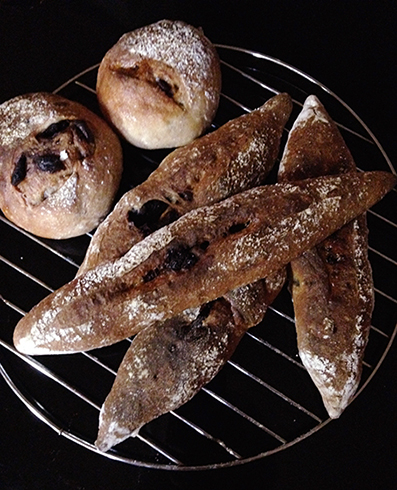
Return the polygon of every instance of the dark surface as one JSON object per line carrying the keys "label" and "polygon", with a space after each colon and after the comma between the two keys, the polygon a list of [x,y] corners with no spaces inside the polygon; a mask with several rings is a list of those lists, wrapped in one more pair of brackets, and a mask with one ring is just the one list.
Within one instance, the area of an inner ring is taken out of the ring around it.
{"label": "dark surface", "polygon": [[[321,81],[354,108],[378,138],[393,162],[397,162],[395,69],[397,4],[393,2],[300,1],[240,2],[233,0],[190,2],[169,0],[165,2],[136,0],[131,2],[114,0],[82,1],[69,0],[19,1],[0,1],[0,103],[21,93],[53,89],[91,64],[99,62],[106,51],[125,31],[165,18],[181,19],[204,28],[206,35],[214,42],[241,46],[266,53],[296,66]],[[141,469],[108,460],[87,451],[57,435],[31,415],[0,377],[0,488],[8,490],[35,489],[39,490],[70,489],[90,490],[220,488],[331,489],[374,489],[391,490],[397,488],[396,444],[397,428],[397,388],[394,378],[397,371],[397,347],[395,343],[374,379],[342,417],[293,447],[257,462],[229,469],[206,472],[172,472]]]}

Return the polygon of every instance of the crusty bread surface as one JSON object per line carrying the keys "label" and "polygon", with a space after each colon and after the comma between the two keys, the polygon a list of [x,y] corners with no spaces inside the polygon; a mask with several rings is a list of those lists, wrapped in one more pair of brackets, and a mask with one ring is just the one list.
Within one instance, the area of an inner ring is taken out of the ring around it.
{"label": "crusty bread surface", "polygon": [[[356,392],[361,377],[363,357],[368,338],[374,301],[372,274],[368,253],[366,215],[362,214],[344,226],[322,242],[291,262],[291,286],[299,353],[303,363],[321,393],[325,407],[332,418],[339,417]],[[290,133],[280,166],[279,181],[287,181],[357,170],[354,161],[337,127],[316,96],[309,96]]]}
{"label": "crusty bread surface", "polygon": [[[175,409],[192,397],[217,374],[230,357],[247,329],[257,324],[263,319],[268,305],[274,300],[284,283],[285,275],[276,274],[266,279],[231,291],[224,298],[197,308],[188,310],[167,321],[147,327],[136,335],[121,364],[112,388],[101,409],[97,446],[103,451],[137,432],[141,426],[162,414]],[[259,109],[232,121],[207,136],[171,153],[144,184],[133,189],[125,195],[115,209],[94,235],[79,274],[99,263],[122,256],[132,245],[151,232],[192,209],[215,202],[261,183],[274,165],[279,149],[282,131],[292,108],[290,97],[285,93],[272,98]],[[150,207],[160,212],[140,212]]]}
{"label": "crusty bread surface", "polygon": [[201,30],[180,21],[163,20],[123,35],[119,40],[106,54],[99,67],[97,83],[97,96],[103,112],[105,116],[129,142],[139,147],[149,149],[178,147],[186,144],[202,134],[212,121],[218,108],[221,86],[221,74],[219,57],[215,48]]}
{"label": "crusty bread surface", "polygon": [[359,215],[382,198],[396,184],[396,177],[388,172],[375,171],[359,174],[355,172],[282,184],[262,186],[236,195],[217,204],[191,211],[174,222],[156,231],[134,246],[121,258],[101,265],[76,278],[46,298],[21,319],[14,332],[14,343],[20,351],[31,354],[80,351],[108,345],[136,333],[147,326],[166,320],[189,308],[194,308],[218,298],[233,289],[254,282],[275,272]]}
{"label": "crusty bread surface", "polygon": [[135,435],[143,425],[165,413],[174,410],[189,400],[216,375],[232,355],[241,339],[248,328],[257,324],[263,319],[267,306],[271,304],[284,282],[284,277],[272,285],[262,280],[233,291],[229,302],[229,296],[187,311],[171,319],[144,329],[135,336],[118,370],[114,384],[101,409],[98,434],[96,444],[99,449],[106,451],[126,438]]}
{"label": "crusty bread surface", "polygon": [[124,195],[107,218],[99,227],[94,235],[79,271],[82,273],[105,261],[120,257],[145,236],[193,209],[218,202],[237,193],[261,184],[274,165],[279,152],[283,130],[292,110],[292,103],[288,94],[280,94],[271,98],[260,108],[226,123],[218,129],[169,154],[147,180]]}
{"label": "crusty bread surface", "polygon": [[122,172],[122,153],[119,139],[103,120],[83,106],[58,95],[43,93],[21,95],[0,105],[0,206],[6,217],[20,227],[42,237],[60,239],[81,235],[94,229],[109,211],[119,186]]}

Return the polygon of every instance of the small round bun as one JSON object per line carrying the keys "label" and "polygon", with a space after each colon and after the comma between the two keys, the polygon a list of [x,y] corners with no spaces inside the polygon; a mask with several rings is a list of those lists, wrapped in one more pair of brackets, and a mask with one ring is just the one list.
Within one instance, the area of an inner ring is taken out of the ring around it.
{"label": "small round bun", "polygon": [[0,105],[0,207],[6,217],[23,229],[42,237],[60,239],[81,235],[95,228],[109,211],[120,182],[122,170],[122,151],[118,138],[105,121],[80,104],[50,93],[35,93],[16,97]]}
{"label": "small round bun", "polygon": [[103,59],[99,68],[97,83],[97,95],[102,110],[105,116],[127,141],[138,147],[149,149],[172,148],[184,145],[201,135],[210,124],[214,117],[218,107],[221,87],[221,74],[219,58],[215,48],[200,30],[180,21],[164,20],[125,34],[120,39],[107,53]]}

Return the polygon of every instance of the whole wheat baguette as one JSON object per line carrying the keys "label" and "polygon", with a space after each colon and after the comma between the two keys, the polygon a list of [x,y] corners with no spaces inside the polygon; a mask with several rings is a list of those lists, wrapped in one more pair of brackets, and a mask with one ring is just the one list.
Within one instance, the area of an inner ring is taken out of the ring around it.
{"label": "whole wheat baguette", "polygon": [[80,274],[106,261],[120,257],[136,243],[152,232],[176,219],[187,212],[202,206],[218,202],[237,193],[262,184],[274,164],[279,152],[281,136],[292,109],[292,103],[289,94],[280,94],[271,98],[262,107],[228,122],[215,131],[206,135],[183,147],[177,149],[168,155],[154,172],[140,185],[126,193],[94,234],[83,262],[79,270]]}
{"label": "whole wheat baguette", "polygon": [[[136,336],[126,354],[118,371],[115,382],[101,410],[99,432],[97,444],[102,450],[106,450],[135,431],[139,427],[161,414],[174,409],[194,396],[204,384],[208,383],[229,359],[245,331],[262,320],[268,305],[282,288],[285,278],[283,274],[267,281],[259,281],[230,293],[227,298],[181,314],[163,323],[146,328]],[[272,98],[258,110],[238,118],[203,138],[170,154],[143,184],[127,193],[105,222],[98,229],[94,236],[79,274],[101,262],[119,257],[145,235],[192,209],[214,202],[259,184],[271,169],[278,154],[282,132],[292,108],[290,97],[285,93]],[[204,318],[203,311],[212,312]],[[216,351],[217,356],[208,357]],[[181,397],[181,386],[185,387]]]}
{"label": "whole wheat baguette", "polygon": [[278,184],[259,187],[236,195],[217,204],[200,208],[184,215],[176,221],[156,231],[134,246],[121,258],[101,265],[76,278],[46,298],[21,319],[14,332],[14,344],[23,353],[34,354],[72,352],[91,349],[111,344],[136,333],[147,326],[164,321],[189,308],[193,308],[217,299],[233,289],[259,280],[278,270],[305,251],[311,248],[381,199],[396,184],[396,176],[386,172],[368,172],[361,174],[353,173],[309,179],[291,184]]}
{"label": "whole wheat baguette", "polygon": [[265,314],[267,305],[271,304],[284,282],[284,273],[278,281],[269,283],[264,280],[234,290],[223,298],[188,311],[162,323],[145,328],[135,336],[121,363],[113,386],[100,411],[99,428],[96,444],[100,450],[106,451],[130,436],[136,435],[140,427],[161,415],[177,408],[189,400],[216,375],[232,355],[247,329],[259,323]]}
{"label": "whole wheat baguette", "polygon": [[[361,377],[363,357],[368,338],[374,301],[372,273],[368,258],[366,214],[350,222],[315,247],[305,252],[290,264],[292,293],[299,354],[303,363],[320,392],[330,417],[337,418],[347,406],[356,391]],[[323,175],[352,171],[356,169],[353,158],[336,125],[315,96],[309,96],[290,133],[280,166],[279,181],[290,181]]]}

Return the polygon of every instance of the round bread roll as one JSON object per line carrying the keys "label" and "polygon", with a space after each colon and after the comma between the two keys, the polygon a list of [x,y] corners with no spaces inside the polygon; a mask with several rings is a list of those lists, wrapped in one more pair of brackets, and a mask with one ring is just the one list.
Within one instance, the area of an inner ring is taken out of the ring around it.
{"label": "round bread roll", "polygon": [[221,85],[220,62],[215,48],[200,30],[180,21],[164,20],[125,34],[120,39],[107,53],[100,64],[97,82],[97,96],[104,115],[125,138],[129,142],[136,146],[147,149],[172,148],[184,145],[201,135],[210,124],[218,108]]}
{"label": "round bread roll", "polygon": [[0,207],[7,218],[23,229],[42,237],[60,239],[81,235],[95,228],[109,211],[120,182],[122,171],[122,151],[118,138],[105,121],[80,104],[50,93],[35,93],[16,97],[0,105]]}

